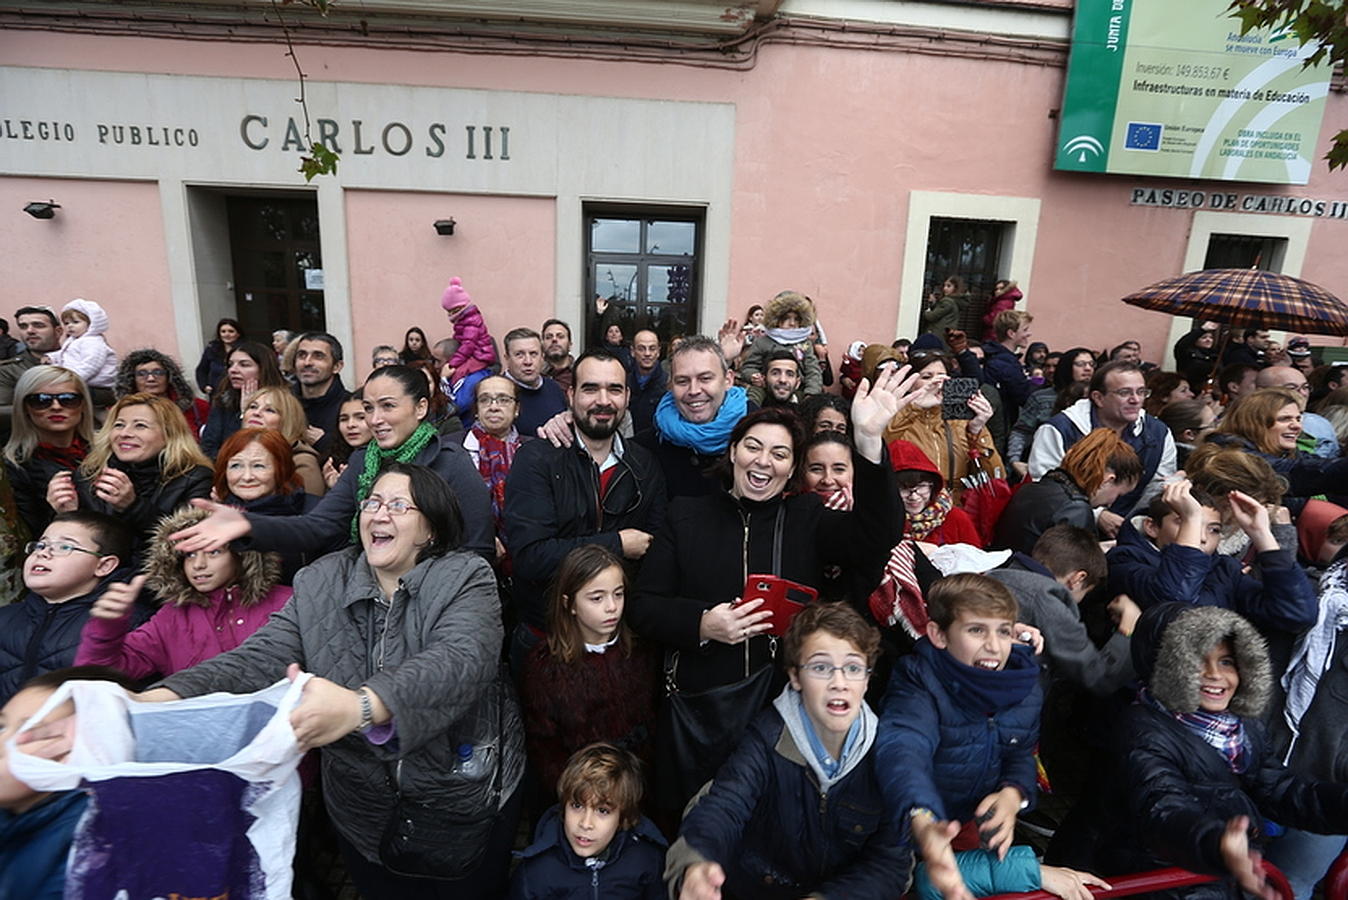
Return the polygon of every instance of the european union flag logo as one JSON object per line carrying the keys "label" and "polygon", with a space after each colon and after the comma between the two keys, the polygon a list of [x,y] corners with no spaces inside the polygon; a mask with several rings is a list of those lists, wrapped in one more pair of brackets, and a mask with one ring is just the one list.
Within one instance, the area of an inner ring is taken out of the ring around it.
{"label": "european union flag logo", "polygon": [[1124,144],[1125,149],[1136,150],[1159,151],[1163,125],[1151,123],[1128,122]]}

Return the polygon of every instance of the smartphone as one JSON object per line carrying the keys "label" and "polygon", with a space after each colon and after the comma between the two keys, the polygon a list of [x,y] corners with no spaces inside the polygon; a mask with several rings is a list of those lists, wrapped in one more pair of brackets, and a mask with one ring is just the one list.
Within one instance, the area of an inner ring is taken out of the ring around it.
{"label": "smartphone", "polygon": [[760,599],[766,602],[755,611],[772,611],[768,633],[779,637],[784,636],[795,616],[809,604],[817,599],[818,593],[814,588],[774,575],[751,574],[747,578],[738,605]]}
{"label": "smartphone", "polygon": [[946,380],[943,386],[942,405],[942,417],[947,420],[972,419],[975,415],[969,406],[968,401],[979,388],[979,380],[975,378],[959,377],[951,377]]}

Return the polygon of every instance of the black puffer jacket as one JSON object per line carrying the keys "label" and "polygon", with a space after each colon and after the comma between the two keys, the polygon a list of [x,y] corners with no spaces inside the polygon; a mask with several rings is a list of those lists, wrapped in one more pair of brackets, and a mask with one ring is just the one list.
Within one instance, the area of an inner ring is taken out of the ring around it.
{"label": "black puffer jacket", "polygon": [[145,553],[145,547],[160,519],[187,504],[193,499],[209,498],[212,484],[212,470],[205,466],[196,466],[185,473],[167,481],[162,481],[160,465],[157,459],[141,463],[124,463],[112,456],[107,466],[121,471],[128,476],[135,490],[135,499],[127,509],[119,511],[93,494],[93,480],[77,473],[74,480],[78,495],[80,508],[115,517],[134,532],[133,559],[139,561]]}
{"label": "black puffer jacket", "polygon": [[1050,527],[1064,523],[1095,532],[1095,521],[1089,498],[1065,471],[1054,468],[1038,481],[1023,484],[1011,498],[996,525],[993,547],[1030,554],[1039,537]]}
{"label": "black puffer jacket", "polygon": [[452,771],[457,746],[496,747],[504,765],[501,805],[508,801],[524,770],[523,730],[514,696],[500,697],[510,686],[498,677],[498,660],[503,634],[495,579],[489,566],[478,556],[461,550],[422,561],[404,577],[391,605],[385,603],[362,550],[353,548],[329,555],[299,571],[292,600],[240,647],[168,678],[163,684],[185,698],[215,691],[245,693],[258,690],[283,677],[290,662],[352,690],[366,684],[392,712],[397,739],[380,745],[355,732],[324,748],[322,758],[326,805],[336,827],[368,860],[377,861],[379,838],[396,801],[390,780],[396,772],[403,795],[420,803],[468,815],[490,798],[490,777],[478,781]]}
{"label": "black puffer jacket", "polygon": [[506,483],[504,518],[504,540],[513,558],[515,612],[524,622],[543,630],[547,624],[547,589],[569,551],[584,544],[598,544],[623,558],[620,529],[637,529],[654,534],[663,523],[667,503],[664,477],[649,451],[629,440],[623,444],[623,452],[601,501],[600,472],[587,451],[578,442],[562,449],[542,440],[522,444],[512,464]]}
{"label": "black puffer jacket", "polygon": [[[1116,742],[1119,752],[1111,804],[1093,819],[1096,856],[1091,870],[1105,877],[1174,865],[1202,873],[1226,875],[1219,842],[1227,823],[1236,816],[1249,816],[1252,847],[1265,842],[1265,821],[1321,833],[1348,832],[1348,787],[1295,776],[1278,760],[1258,717],[1272,689],[1271,674],[1262,640],[1251,624],[1231,611],[1212,607],[1189,607],[1175,603],[1152,607],[1141,618],[1132,638],[1134,662],[1164,710],[1149,702],[1138,702],[1123,714]],[[1200,660],[1224,639],[1232,643],[1241,679],[1229,708],[1241,718],[1249,741],[1241,774],[1234,773],[1224,756],[1169,712],[1198,709]],[[1229,879],[1179,892],[1178,896],[1239,898],[1240,892],[1233,880]]]}

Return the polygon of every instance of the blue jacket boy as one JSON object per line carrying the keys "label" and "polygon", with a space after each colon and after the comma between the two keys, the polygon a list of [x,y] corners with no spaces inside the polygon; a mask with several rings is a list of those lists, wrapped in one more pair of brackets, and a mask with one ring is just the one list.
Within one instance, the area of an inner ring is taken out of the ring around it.
{"label": "blue jacket boy", "polygon": [[517,854],[521,861],[511,877],[509,900],[585,900],[600,897],[610,900],[660,900],[665,893],[662,877],[666,844],[664,837],[649,819],[642,817],[634,828],[618,831],[604,853],[583,860],[572,851],[564,832],[560,805],[553,805],[536,826],[533,843]]}
{"label": "blue jacket boy", "polygon": [[61,900],[65,886],[67,860],[75,828],[87,805],[88,797],[83,791],[75,790],[51,796],[37,806],[18,814],[0,808],[0,897],[4,900]]}

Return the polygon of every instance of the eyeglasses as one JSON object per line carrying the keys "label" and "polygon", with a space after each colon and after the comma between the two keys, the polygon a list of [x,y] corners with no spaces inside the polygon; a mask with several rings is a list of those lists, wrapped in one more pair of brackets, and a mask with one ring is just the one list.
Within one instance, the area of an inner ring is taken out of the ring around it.
{"label": "eyeglasses", "polygon": [[1310,387],[1309,383],[1295,384],[1288,383],[1278,386],[1289,391],[1310,394]]}
{"label": "eyeglasses", "polygon": [[76,551],[89,554],[98,557],[102,557],[100,553],[66,542],[50,542],[43,540],[27,542],[24,549],[25,554],[32,554],[38,552],[49,552],[52,557],[67,557]]}
{"label": "eyeglasses", "polygon": [[156,369],[135,370],[134,374],[136,378],[149,379],[161,379],[166,377],[167,373],[165,369],[158,368]]}
{"label": "eyeglasses", "polygon": [[831,680],[835,671],[841,671],[845,680],[854,682],[866,680],[872,669],[858,663],[849,663],[839,666],[821,662],[814,662],[800,666],[800,671],[812,678],[820,680]]}
{"label": "eyeglasses", "polygon": [[396,499],[389,501],[371,497],[365,500],[359,506],[361,513],[375,514],[382,508],[386,508],[391,516],[404,516],[409,511],[419,508],[402,499]]}
{"label": "eyeglasses", "polygon": [[373,366],[377,368],[399,364],[399,359],[392,357],[380,357],[373,360]]}
{"label": "eyeglasses", "polygon": [[509,395],[482,395],[477,398],[478,405],[483,407],[500,406],[504,407],[512,405],[516,403],[516,397]]}
{"label": "eyeglasses", "polygon": [[68,409],[73,409],[81,407],[84,401],[82,394],[74,392],[64,392],[60,393],[35,393],[26,395],[24,399],[24,405],[31,409],[45,409],[55,405]]}
{"label": "eyeglasses", "polygon": [[933,486],[926,482],[923,482],[909,487],[900,487],[899,490],[900,495],[915,496],[930,494]]}
{"label": "eyeglasses", "polygon": [[1108,391],[1104,391],[1103,393],[1117,397],[1122,400],[1127,400],[1135,398],[1146,400],[1153,392],[1148,389],[1138,389],[1124,388]]}

